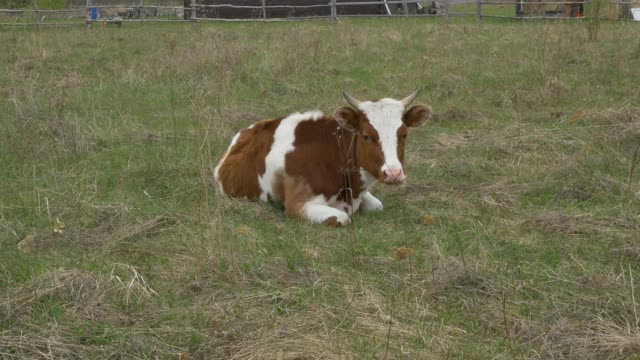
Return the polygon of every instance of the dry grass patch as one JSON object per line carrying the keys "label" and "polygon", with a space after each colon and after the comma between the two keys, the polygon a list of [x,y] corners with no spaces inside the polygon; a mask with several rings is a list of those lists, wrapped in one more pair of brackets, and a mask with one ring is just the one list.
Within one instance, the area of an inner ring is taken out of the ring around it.
{"label": "dry grass patch", "polygon": [[353,359],[358,357],[357,353],[345,349],[341,349],[332,334],[327,333],[327,329],[322,326],[323,312],[316,312],[315,317],[309,318],[305,316],[289,316],[278,321],[273,328],[266,331],[254,332],[251,337],[243,341],[227,346],[224,350],[227,357],[235,359],[336,359],[348,358]]}
{"label": "dry grass patch", "polygon": [[637,326],[622,326],[610,320],[598,317],[588,320],[560,319],[546,332],[541,340],[540,355],[545,356],[560,356],[568,358],[575,358],[579,357],[605,359],[627,359],[636,355],[640,350],[640,339]]}
{"label": "dry grass patch", "polygon": [[618,232],[624,232],[629,229],[640,229],[640,225],[633,218],[616,218],[598,217],[587,213],[583,214],[569,215],[558,212],[550,212],[548,213],[536,215],[523,223],[523,227],[527,229],[535,229],[543,231],[549,234],[562,234],[572,236],[579,236],[600,234],[609,235]]}
{"label": "dry grass patch", "polygon": [[115,263],[112,267],[111,273],[97,275],[91,272],[74,269],[69,270],[59,269],[46,272],[27,283],[14,289],[6,294],[3,303],[19,316],[23,313],[27,317],[32,304],[36,304],[44,298],[53,298],[60,302],[64,308],[77,316],[94,319],[105,319],[108,310],[103,307],[113,306],[115,302],[123,302],[126,306],[143,301],[158,293],[150,288],[144,277],[131,265]]}

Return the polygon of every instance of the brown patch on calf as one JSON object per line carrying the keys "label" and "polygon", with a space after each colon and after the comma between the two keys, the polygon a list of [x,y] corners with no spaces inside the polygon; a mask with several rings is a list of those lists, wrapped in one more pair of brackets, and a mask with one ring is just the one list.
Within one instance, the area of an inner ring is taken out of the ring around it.
{"label": "brown patch on calf", "polygon": [[358,133],[358,137],[353,145],[355,152],[353,161],[357,168],[361,167],[380,180],[384,179],[381,170],[384,161],[384,157],[380,143],[379,135],[375,128],[370,123],[365,114],[359,110],[354,109],[350,107],[344,107],[337,110],[334,115],[339,124],[350,131],[345,132],[346,136],[344,141],[351,140],[350,136],[353,130]]}
{"label": "brown patch on calf", "polygon": [[340,126],[350,130],[358,131],[360,122],[361,122],[363,117],[363,113],[350,107],[342,107],[335,111],[334,117]]}
{"label": "brown patch on calf", "polygon": [[[339,124],[343,127],[347,129],[358,133],[358,138],[354,145],[355,152],[354,157],[354,162],[357,168],[361,167],[380,180],[384,179],[381,170],[384,161],[384,157],[380,142],[379,135],[375,128],[370,123],[365,114],[359,110],[349,107],[344,107],[337,110],[334,115]],[[346,134],[353,134],[347,131]]]}
{"label": "brown patch on calf", "polygon": [[417,127],[423,125],[426,121],[430,119],[432,115],[432,108],[427,105],[415,105],[405,112],[402,119],[406,126],[411,127]]}
{"label": "brown patch on calf", "polygon": [[381,142],[377,131],[369,122],[365,116],[365,120],[361,122],[359,127],[360,137],[356,147],[356,161],[359,167],[363,168],[379,180],[382,181],[384,177],[382,173],[381,169],[384,164],[384,154],[381,146]]}
{"label": "brown patch on calf", "polygon": [[[339,194],[345,186],[345,176],[352,189],[354,199],[359,195],[361,182],[358,168],[359,164],[355,158],[355,150],[358,140],[351,131],[340,130],[337,121],[330,117],[324,117],[315,121],[311,120],[299,122],[295,132],[294,150],[288,153],[285,158],[285,171],[287,176],[297,179],[304,179],[310,188],[312,195],[324,195],[327,199],[334,195]],[[349,160],[356,160],[353,164],[349,164]]]}
{"label": "brown patch on calf", "polygon": [[329,226],[336,228],[341,227],[342,225],[338,220],[336,216],[332,216],[332,217],[327,218],[323,223]]}
{"label": "brown patch on calf", "polygon": [[[403,125],[398,128],[397,133],[398,142],[397,149],[397,155],[399,160],[403,167],[404,169],[404,158],[406,142],[407,133],[408,133],[406,125],[403,124]],[[405,173],[406,175],[406,170]]]}
{"label": "brown patch on calf", "polygon": [[296,178],[284,175],[283,178],[283,204],[285,208],[285,216],[292,218],[303,218],[303,209],[305,204],[314,197],[314,193],[305,179],[301,178]]}
{"label": "brown patch on calf", "polygon": [[255,200],[259,198],[261,191],[258,181],[258,176],[264,175],[266,167],[265,159],[273,142],[273,136],[282,118],[267,120],[256,123],[252,128],[242,130],[236,142],[228,151],[225,159],[219,169],[218,176],[218,181],[221,183],[225,193],[231,196],[238,197],[246,197],[249,199]]}
{"label": "brown patch on calf", "polygon": [[[283,181],[284,199],[283,203],[285,208],[285,215],[290,218],[304,218],[303,213],[305,204],[317,195],[314,193],[306,180],[302,178],[295,178],[284,175]],[[338,220],[336,216],[332,216],[323,221],[324,224],[334,227],[339,227],[342,225]]]}
{"label": "brown patch on calf", "polygon": [[285,193],[285,182],[286,174],[282,171],[277,171],[274,175],[273,186],[272,184],[271,195],[268,200],[274,201],[280,203],[284,203]]}

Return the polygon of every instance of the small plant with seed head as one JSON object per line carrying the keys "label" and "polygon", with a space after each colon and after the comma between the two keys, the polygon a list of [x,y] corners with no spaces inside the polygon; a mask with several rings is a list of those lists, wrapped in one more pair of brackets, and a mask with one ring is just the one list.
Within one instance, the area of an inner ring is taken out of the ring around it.
{"label": "small plant with seed head", "polygon": [[59,235],[64,234],[64,232],[65,224],[60,221],[58,217],[57,219],[56,217],[53,229],[53,233]]}

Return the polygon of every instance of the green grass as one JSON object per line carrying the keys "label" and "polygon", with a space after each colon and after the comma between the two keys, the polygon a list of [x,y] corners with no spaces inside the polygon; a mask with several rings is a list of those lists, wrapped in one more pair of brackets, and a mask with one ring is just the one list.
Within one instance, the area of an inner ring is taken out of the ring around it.
{"label": "green grass", "polygon": [[[425,19],[342,20],[335,28],[326,22],[255,24],[125,24],[122,28],[0,29],[0,85],[0,229],[0,357],[158,358],[505,358],[637,358],[640,345],[636,298],[640,273],[640,166],[637,153],[640,142],[639,89],[640,45],[637,28],[624,23],[602,23],[593,41],[587,23],[525,22]],[[402,188],[379,186],[373,192],[386,204],[384,212],[355,215],[355,226],[337,229],[286,219],[280,206],[225,198],[214,193],[210,171],[236,131],[258,120],[316,108],[329,112],[343,105],[342,89],[359,98],[402,97],[419,87],[424,89],[418,101],[432,105],[436,114],[430,123],[411,132],[407,149],[408,185]],[[408,258],[396,259],[392,248],[411,248]]]}
{"label": "green grass", "polygon": [[38,7],[41,9],[63,9],[65,6],[65,0],[37,0]]}

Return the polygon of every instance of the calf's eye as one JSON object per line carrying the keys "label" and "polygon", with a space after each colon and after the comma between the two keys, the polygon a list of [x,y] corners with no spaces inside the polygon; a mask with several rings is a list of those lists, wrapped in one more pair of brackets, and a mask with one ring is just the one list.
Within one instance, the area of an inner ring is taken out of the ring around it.
{"label": "calf's eye", "polygon": [[367,135],[363,135],[363,139],[366,141],[369,141],[370,139],[371,138]]}

